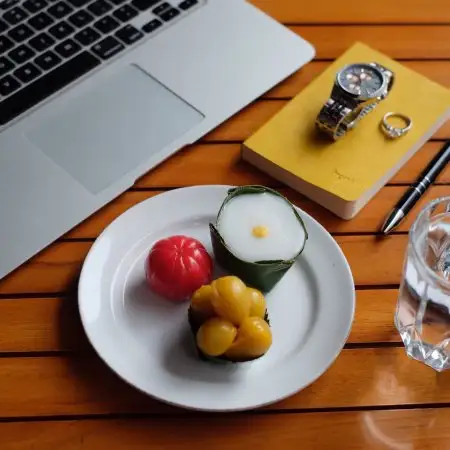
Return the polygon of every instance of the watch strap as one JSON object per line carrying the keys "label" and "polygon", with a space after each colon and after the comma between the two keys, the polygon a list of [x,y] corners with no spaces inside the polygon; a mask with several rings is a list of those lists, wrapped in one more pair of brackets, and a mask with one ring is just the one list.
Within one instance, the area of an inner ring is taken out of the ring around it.
{"label": "watch strap", "polygon": [[348,130],[347,124],[345,119],[352,111],[350,108],[338,101],[332,98],[331,97],[322,108],[316,120],[316,126],[334,139],[337,140],[344,136]]}

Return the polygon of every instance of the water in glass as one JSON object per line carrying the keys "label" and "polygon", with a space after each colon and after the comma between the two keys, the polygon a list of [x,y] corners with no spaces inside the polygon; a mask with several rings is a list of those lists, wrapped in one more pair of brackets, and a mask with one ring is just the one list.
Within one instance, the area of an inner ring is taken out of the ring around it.
{"label": "water in glass", "polygon": [[410,357],[423,362],[439,372],[450,368],[450,197],[434,200],[422,211],[412,227],[410,232],[407,252],[405,260],[403,278],[400,289],[395,319],[395,323]]}

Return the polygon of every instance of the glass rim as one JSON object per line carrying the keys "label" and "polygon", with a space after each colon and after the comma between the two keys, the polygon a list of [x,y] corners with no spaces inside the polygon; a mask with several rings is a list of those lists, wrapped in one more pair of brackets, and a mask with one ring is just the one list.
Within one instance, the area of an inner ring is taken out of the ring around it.
{"label": "glass rim", "polygon": [[414,256],[419,260],[425,271],[432,279],[450,288],[450,281],[437,275],[428,265],[425,259],[419,250],[418,246],[420,241],[412,238],[417,234],[417,228],[419,223],[425,214],[429,212],[433,209],[439,204],[445,202],[450,203],[450,196],[442,196],[444,197],[439,197],[431,201],[424,207],[415,220],[410,230],[409,237],[409,241],[413,250]]}

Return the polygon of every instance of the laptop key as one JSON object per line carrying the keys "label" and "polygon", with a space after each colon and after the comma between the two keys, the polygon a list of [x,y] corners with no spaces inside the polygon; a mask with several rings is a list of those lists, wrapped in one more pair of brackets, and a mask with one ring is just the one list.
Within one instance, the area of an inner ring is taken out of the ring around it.
{"label": "laptop key", "polygon": [[24,83],[27,83],[31,81],[36,78],[42,73],[41,70],[31,63],[27,63],[15,71],[13,72],[14,76]]}
{"label": "laptop key", "polygon": [[93,46],[91,50],[102,59],[108,59],[115,55],[125,48],[123,44],[114,38],[110,36],[104,39]]}
{"label": "laptop key", "polygon": [[104,0],[96,0],[96,1],[92,3],[88,6],[88,10],[93,14],[97,16],[100,16],[108,12],[112,9],[112,5],[111,5],[107,2]]}
{"label": "laptop key", "polygon": [[33,36],[34,33],[30,27],[29,27],[25,24],[21,24],[12,29],[7,33],[10,38],[19,43],[29,38],[29,37]]}
{"label": "laptop key", "polygon": [[0,20],[0,32],[2,32],[8,29],[8,25],[2,20]]}
{"label": "laptop key", "polygon": [[28,44],[36,50],[40,52],[45,50],[49,47],[53,45],[55,41],[52,37],[45,33],[42,33],[37,36],[33,38],[28,41]]}
{"label": "laptop key", "polygon": [[185,10],[187,10],[192,7],[198,3],[198,0],[186,0],[184,1],[178,5],[180,9]]}
{"label": "laptop key", "polygon": [[0,80],[0,94],[4,96],[6,96],[17,90],[20,86],[20,83],[10,75],[7,75],[1,79]]}
{"label": "laptop key", "polygon": [[72,12],[73,12],[73,8],[67,4],[61,1],[47,9],[48,13],[55,17],[57,19],[63,18],[64,17]]}
{"label": "laptop key", "polygon": [[169,21],[173,19],[181,13],[177,10],[178,9],[172,8],[158,15],[165,21]]}
{"label": "laptop key", "polygon": [[54,26],[50,28],[49,28],[48,32],[53,35],[56,39],[61,40],[68,36],[75,31],[75,29],[65,21],[61,21],[61,22]]}
{"label": "laptop key", "polygon": [[153,19],[142,27],[142,30],[147,33],[151,33],[152,32],[161,26],[162,26],[163,23],[159,20],[157,19]]}
{"label": "laptop key", "polygon": [[41,10],[47,6],[48,4],[46,0],[27,0],[23,3],[23,7],[29,11],[31,13],[35,13]]}
{"label": "laptop key", "polygon": [[5,10],[6,10],[19,3],[19,0],[2,0],[0,4],[0,9]]}
{"label": "laptop key", "polygon": [[72,23],[74,25],[79,28],[81,28],[85,26],[94,20],[94,18],[91,14],[84,10],[80,10],[75,13],[68,18],[68,21]]}
{"label": "laptop key", "polygon": [[141,11],[144,11],[157,4],[161,0],[132,0],[131,4],[135,7]]}
{"label": "laptop key", "polygon": [[20,45],[8,53],[9,58],[13,60],[16,64],[21,64],[33,57],[36,53],[31,48],[26,45]]}
{"label": "laptop key", "polygon": [[14,46],[14,44],[8,37],[4,36],[0,36],[0,53],[4,53],[4,52],[9,50],[10,49]]}
{"label": "laptop key", "polygon": [[7,21],[10,25],[15,25],[25,19],[28,15],[22,8],[18,7],[14,7],[6,12],[3,16],[3,19]]}
{"label": "laptop key", "polygon": [[98,32],[93,29],[89,27],[87,27],[78,33],[74,35],[75,40],[76,40],[81,44],[86,46],[91,44],[98,40],[101,36]]}
{"label": "laptop key", "polygon": [[129,5],[124,5],[116,10],[113,14],[117,19],[123,22],[125,22],[133,18],[139,14],[137,10]]}
{"label": "laptop key", "polygon": [[36,58],[34,61],[40,68],[44,70],[48,70],[52,68],[61,62],[61,58],[51,51],[47,51]]}
{"label": "laptop key", "polygon": [[39,31],[47,27],[53,23],[54,19],[44,12],[42,12],[29,19],[28,24],[30,25],[35,29]]}
{"label": "laptop key", "polygon": [[155,14],[158,15],[165,11],[166,10],[171,8],[171,6],[169,3],[165,2],[163,3],[151,11]]}
{"label": "laptop key", "polygon": [[115,35],[123,42],[128,45],[130,45],[134,43],[143,37],[143,34],[138,30],[131,25],[126,25],[126,26],[116,32]]}
{"label": "laptop key", "polygon": [[80,45],[71,39],[68,39],[54,47],[56,48],[53,49],[60,55],[65,58],[69,58],[70,57],[81,49]]}
{"label": "laptop key", "polygon": [[8,72],[16,66],[7,58],[5,57],[0,57],[0,76],[2,76]]}
{"label": "laptop key", "polygon": [[111,17],[112,16],[105,16],[94,24],[94,27],[98,29],[101,33],[107,34],[120,26],[119,22]]}
{"label": "laptop key", "polygon": [[4,125],[27,110],[61,89],[99,65],[100,61],[93,55],[85,51],[64,63],[27,86],[15,94],[0,102],[0,125]]}

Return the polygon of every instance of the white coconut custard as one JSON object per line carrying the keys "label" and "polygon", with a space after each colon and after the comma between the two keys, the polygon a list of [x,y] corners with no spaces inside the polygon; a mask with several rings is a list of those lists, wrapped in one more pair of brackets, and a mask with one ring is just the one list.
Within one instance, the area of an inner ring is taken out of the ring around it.
{"label": "white coconut custard", "polygon": [[269,193],[250,194],[240,195],[232,199],[226,204],[221,212],[217,225],[217,229],[228,248],[237,258],[247,262],[254,262],[274,260],[292,260],[299,254],[305,244],[306,234],[304,228],[296,216],[291,206],[285,199]]}

